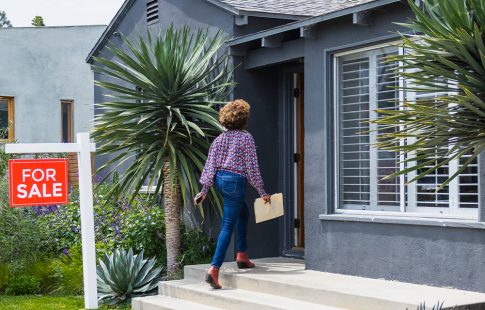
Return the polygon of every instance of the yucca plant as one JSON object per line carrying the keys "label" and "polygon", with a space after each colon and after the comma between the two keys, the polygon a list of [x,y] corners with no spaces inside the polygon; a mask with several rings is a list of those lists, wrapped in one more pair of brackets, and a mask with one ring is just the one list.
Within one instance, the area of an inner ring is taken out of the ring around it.
{"label": "yucca plant", "polygon": [[[96,58],[95,70],[108,77],[112,82],[97,81],[96,85],[111,91],[110,100],[99,104],[102,113],[97,116],[93,136],[100,145],[97,153],[114,155],[99,171],[108,171],[106,176],[120,169],[120,177],[114,184],[111,194],[135,197],[143,184],[154,188],[155,196],[161,193],[166,215],[167,268],[169,275],[175,274],[178,268],[177,258],[180,254],[180,226],[181,206],[191,203],[193,195],[199,192],[198,177],[203,168],[211,139],[222,131],[215,106],[226,101],[233,86],[232,78],[233,72],[227,53],[220,51],[224,41],[222,30],[212,36],[205,30],[199,30],[194,35],[187,26],[179,30],[170,27],[165,33],[154,36],[149,33],[147,39],[140,37],[136,44],[125,38],[124,43],[126,49],[113,46],[109,49],[116,59]],[[211,202],[220,209],[220,200],[213,189],[209,196]]]}
{"label": "yucca plant", "polygon": [[120,250],[116,249],[109,255],[105,254],[103,259],[99,259],[99,265],[97,269],[98,297],[99,301],[110,305],[130,302],[131,298],[144,295],[149,293],[156,289],[159,275],[161,274],[162,267],[155,267],[156,259],[144,259],[143,255],[143,251],[135,256],[132,249],[127,252],[123,249]]}
{"label": "yucca plant", "polygon": [[[441,184],[439,189],[444,187],[454,178],[464,171],[485,149],[485,0],[425,0],[422,7],[417,6],[414,1],[408,0],[415,16],[410,23],[400,24],[414,31],[414,35],[402,35],[404,54],[392,56],[389,60],[400,64],[398,73],[406,82],[403,90],[425,94],[436,93],[432,98],[419,100],[415,102],[405,102],[401,109],[377,111],[385,116],[375,122],[388,129],[388,133],[381,135],[377,146],[407,156],[406,162],[418,163],[387,177],[391,177],[417,170],[417,176],[411,182],[421,178],[456,159],[462,158],[459,170]],[[407,139],[408,143],[398,143],[403,139]]]}

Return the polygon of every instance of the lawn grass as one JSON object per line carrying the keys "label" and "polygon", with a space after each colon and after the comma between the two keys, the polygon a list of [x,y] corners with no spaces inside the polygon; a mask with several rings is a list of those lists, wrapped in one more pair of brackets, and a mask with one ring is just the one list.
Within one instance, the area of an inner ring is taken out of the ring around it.
{"label": "lawn grass", "polygon": [[[10,296],[0,295],[0,309],[5,310],[76,310],[84,309],[84,296]],[[109,308],[105,306],[101,306],[100,309],[115,309],[126,310],[131,309],[132,306],[126,305],[121,307]]]}

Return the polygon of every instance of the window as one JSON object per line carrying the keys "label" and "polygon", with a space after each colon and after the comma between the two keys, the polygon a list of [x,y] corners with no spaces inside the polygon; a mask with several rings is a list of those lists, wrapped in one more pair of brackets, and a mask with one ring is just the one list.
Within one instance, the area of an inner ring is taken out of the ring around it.
{"label": "window", "polygon": [[159,22],[158,21],[159,15],[159,7],[158,0],[148,0],[146,6],[146,11],[147,25],[148,25]]}
{"label": "window", "polygon": [[0,142],[10,142],[15,139],[14,132],[14,101],[13,97],[4,97],[0,96]]}
{"label": "window", "polygon": [[74,134],[73,105],[74,101],[72,100],[61,100],[61,112],[62,134],[62,142],[65,143],[70,143],[74,141]]}
{"label": "window", "polygon": [[[376,149],[373,145],[377,142],[377,137],[386,130],[368,121],[381,117],[375,110],[399,109],[399,102],[405,98],[409,100],[418,100],[426,96],[436,96],[436,94],[424,94],[404,93],[397,88],[402,81],[394,74],[398,64],[385,61],[388,55],[402,53],[402,49],[392,46],[381,46],[335,55],[335,66],[336,82],[335,93],[337,129],[336,131],[338,176],[337,181],[338,209],[427,213],[433,215],[440,214],[453,217],[478,217],[478,185],[477,164],[475,163],[446,187],[437,192],[437,187],[457,170],[466,159],[456,160],[418,181],[409,184],[405,182],[416,176],[415,172],[392,179],[384,180],[383,177],[406,168],[402,162],[403,158],[396,153]],[[412,141],[403,141],[400,143],[412,143]]]}

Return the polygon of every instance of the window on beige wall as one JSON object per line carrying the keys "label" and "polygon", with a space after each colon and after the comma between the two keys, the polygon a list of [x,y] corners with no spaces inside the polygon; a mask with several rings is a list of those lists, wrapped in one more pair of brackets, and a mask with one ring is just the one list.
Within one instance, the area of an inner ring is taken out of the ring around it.
{"label": "window on beige wall", "polygon": [[74,141],[74,125],[73,108],[74,100],[61,100],[61,113],[62,143],[70,143]]}
{"label": "window on beige wall", "polygon": [[14,101],[13,97],[8,97],[0,96],[0,142],[10,142],[15,139],[14,130]]}

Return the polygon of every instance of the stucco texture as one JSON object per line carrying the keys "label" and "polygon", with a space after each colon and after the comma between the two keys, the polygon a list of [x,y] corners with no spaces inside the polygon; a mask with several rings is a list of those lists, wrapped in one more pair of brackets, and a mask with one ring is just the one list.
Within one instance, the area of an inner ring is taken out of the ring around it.
{"label": "stucco texture", "polygon": [[74,99],[74,133],[91,131],[94,112],[93,74],[89,66],[84,59],[106,26],[68,27],[0,28],[0,72],[0,96],[9,96],[14,97],[15,105],[15,139],[19,142],[61,142],[61,99]]}

